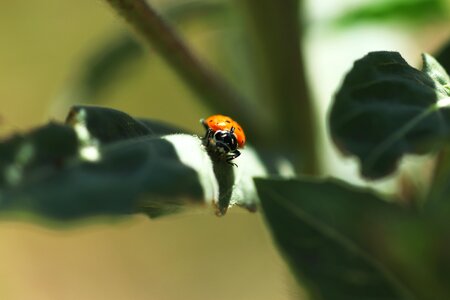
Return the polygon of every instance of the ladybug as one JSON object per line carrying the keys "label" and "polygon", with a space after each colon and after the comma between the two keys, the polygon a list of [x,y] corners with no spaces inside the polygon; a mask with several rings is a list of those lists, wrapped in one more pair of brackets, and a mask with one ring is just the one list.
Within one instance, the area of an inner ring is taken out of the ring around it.
{"label": "ladybug", "polygon": [[241,126],[235,121],[228,116],[220,115],[213,115],[205,119],[201,119],[200,121],[206,129],[206,133],[203,140],[206,142],[206,147],[210,147],[212,145],[219,156],[225,158],[226,162],[232,165],[237,166],[236,164],[230,161],[236,158],[241,154],[238,148],[243,148],[245,144],[246,140],[245,134]]}

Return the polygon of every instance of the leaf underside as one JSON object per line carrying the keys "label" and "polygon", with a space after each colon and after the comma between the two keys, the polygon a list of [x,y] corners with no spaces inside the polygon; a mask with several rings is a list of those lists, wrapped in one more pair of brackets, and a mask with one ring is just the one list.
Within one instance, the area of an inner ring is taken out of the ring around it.
{"label": "leaf underside", "polygon": [[[50,123],[23,135],[16,135],[0,143],[0,211],[28,211],[44,217],[59,220],[73,220],[89,216],[119,216],[142,212],[154,217],[178,211],[189,203],[201,203],[203,199],[203,191],[195,171],[181,162],[172,144],[160,138],[163,134],[184,132],[183,130],[153,120],[138,120],[116,110],[94,107],[74,107],[68,117],[67,124]],[[100,160],[92,161],[81,158],[78,152],[84,147],[92,147],[99,152]],[[87,139],[81,139],[76,130],[76,126],[84,126],[91,135]]]}
{"label": "leaf underside", "polygon": [[256,184],[265,216],[274,237],[287,259],[291,268],[302,283],[306,283],[311,290],[314,299],[407,299],[405,290],[377,259],[372,257],[363,241],[373,235],[378,219],[388,218],[403,214],[398,207],[386,203],[368,192],[348,189],[341,183],[333,181],[317,182],[302,180],[274,180],[256,179]]}
{"label": "leaf underside", "polygon": [[349,153],[357,156],[361,164],[361,174],[365,177],[371,179],[377,179],[388,175],[395,171],[401,157],[406,154],[423,154],[431,152],[437,149],[448,139],[450,124],[450,110],[444,107],[436,107],[438,100],[448,97],[446,87],[448,75],[431,56],[424,55],[424,70],[420,71],[412,67],[396,52],[372,52],[354,63],[353,67],[346,76],[342,85],[336,94],[330,115],[329,124],[332,137],[337,146],[345,153]]}

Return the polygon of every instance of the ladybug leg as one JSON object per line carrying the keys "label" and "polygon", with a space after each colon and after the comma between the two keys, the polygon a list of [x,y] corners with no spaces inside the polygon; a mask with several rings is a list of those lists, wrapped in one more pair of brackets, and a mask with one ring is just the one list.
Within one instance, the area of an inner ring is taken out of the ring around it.
{"label": "ladybug leg", "polygon": [[234,163],[230,161],[240,156],[241,155],[240,151],[236,150],[234,152],[230,153],[231,154],[227,157],[226,162],[231,165],[237,167],[239,166],[235,163]]}
{"label": "ladybug leg", "polygon": [[233,159],[238,157],[242,154],[241,153],[239,150],[235,150],[233,154],[234,154],[234,155]]}
{"label": "ladybug leg", "polygon": [[208,147],[210,143],[210,140],[213,135],[213,133],[212,129],[209,128],[208,127],[204,137],[204,140],[206,140],[206,147]]}
{"label": "ladybug leg", "polygon": [[235,163],[228,161],[227,162],[228,164],[235,167],[237,167],[239,166]]}
{"label": "ladybug leg", "polygon": [[226,161],[229,165],[237,167],[239,166],[235,163],[230,161],[234,158],[232,157],[230,157],[226,159]]}

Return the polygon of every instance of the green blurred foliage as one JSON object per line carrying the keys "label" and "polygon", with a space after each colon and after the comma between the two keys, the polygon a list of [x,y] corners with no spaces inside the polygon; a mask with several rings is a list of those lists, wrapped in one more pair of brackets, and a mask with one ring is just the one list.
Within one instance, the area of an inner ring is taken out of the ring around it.
{"label": "green blurred foliage", "polygon": [[403,22],[412,25],[421,25],[426,23],[439,21],[443,19],[448,19],[450,7],[447,0],[376,0],[362,5],[347,12],[333,22],[338,26],[343,28],[357,25],[364,23]]}
{"label": "green blurred foliage", "polygon": [[[0,235],[2,260],[0,294],[1,299],[131,299],[210,299],[212,294],[217,299],[289,299],[290,295],[286,291],[286,269],[274,247],[259,216],[232,212],[220,221],[213,215],[194,214],[154,221],[138,216],[119,223],[104,223],[104,219],[90,219],[69,230],[59,231],[55,227],[48,229],[4,216],[0,225]],[[4,135],[46,123],[48,118],[63,119],[72,103],[86,101],[77,97],[65,101],[75,79],[83,71],[86,60],[129,28],[103,2],[85,0],[73,2],[55,0],[5,2],[0,5],[0,30],[3,45],[0,49],[0,82],[0,133]],[[96,101],[128,112],[132,115],[165,120],[196,132],[203,131],[197,120],[209,113],[159,56],[155,54],[139,58],[123,68],[107,87],[98,92]],[[206,29],[203,23],[191,22],[183,24],[182,31],[202,57],[226,71],[233,67],[222,62],[225,54],[217,54],[216,50],[222,47],[215,33],[219,30],[214,20]],[[238,83],[240,78],[228,76]],[[264,274],[268,267],[272,274]],[[152,50],[143,46],[146,53]]]}
{"label": "green blurred foliage", "polygon": [[265,214],[276,239],[287,258],[293,271],[301,282],[306,282],[311,290],[314,299],[444,299],[450,296],[448,270],[448,237],[449,231],[446,222],[448,215],[436,214],[435,210],[419,213],[413,210],[400,207],[397,203],[388,203],[368,189],[358,189],[340,181],[332,180],[323,181],[306,179],[292,180],[274,180],[256,179],[257,184]]}
{"label": "green blurred foliage", "polygon": [[[180,133],[184,130],[150,120],[137,120],[126,114],[112,109],[96,107],[78,107],[73,107],[67,119],[67,124],[53,123],[37,128],[26,134],[16,136],[0,144],[0,212],[32,212],[42,218],[69,222],[93,216],[123,217],[138,213],[144,213],[153,218],[181,211],[188,205],[202,204],[206,200],[196,172],[191,168],[181,163],[173,145],[159,137],[166,134]],[[95,149],[94,157],[91,153],[83,155],[85,148]],[[79,130],[80,126],[87,130],[88,135],[80,135]]]}
{"label": "green blurred foliage", "polygon": [[370,53],[355,62],[353,67],[345,78],[335,97],[330,116],[330,131],[334,140],[344,153],[349,153],[358,157],[361,165],[361,174],[365,177],[371,179],[379,179],[395,172],[402,157],[407,154],[422,154],[436,151],[448,138],[450,116],[445,102],[450,94],[450,79],[444,70],[434,58],[428,55],[423,55],[423,65],[422,72],[412,67],[396,52],[380,52]]}
{"label": "green blurred foliage", "polygon": [[[206,216],[192,216],[151,223],[139,218],[108,228],[86,222],[85,228],[62,234],[12,222],[2,223],[4,269],[6,280],[0,290],[5,298],[61,298],[69,293],[73,298],[146,299],[150,296],[159,299],[232,299],[286,299],[284,269],[259,218],[231,214],[221,222]],[[211,112],[160,56],[136,39],[122,33],[124,25],[104,4],[86,1],[71,3],[47,0],[46,7],[36,1],[3,4],[0,13],[0,31],[7,46],[0,48],[0,61],[5,70],[0,76],[5,88],[1,90],[3,131],[34,126],[44,120],[51,105],[52,116],[62,118],[72,103],[95,102],[114,107],[134,115],[162,119],[193,131],[202,130],[196,121]],[[440,183],[434,206],[426,206],[422,215],[386,203],[368,191],[356,190],[342,183],[328,182],[257,180],[268,223],[292,269],[311,289],[313,298],[336,299],[387,299],[430,298],[427,291],[442,299],[448,296],[448,229],[444,226],[450,206],[444,201],[447,196],[447,179]],[[314,123],[301,53],[302,15],[298,21],[299,2],[293,0],[282,2],[247,0],[239,9],[225,1],[190,2],[168,9],[164,0],[158,7],[191,43],[198,56],[218,70],[255,107],[272,113],[273,121],[257,123],[267,145],[282,146],[313,166],[303,169],[315,174],[316,156]],[[387,156],[374,158],[363,173],[369,177],[380,177],[390,174],[403,154],[431,152],[435,147],[416,148],[416,140],[436,138],[440,141],[447,138],[446,115],[433,106],[433,118],[424,118],[422,126],[410,128],[411,110],[413,117],[428,111],[443,94],[447,98],[448,78],[434,62],[425,60],[423,71],[415,70],[398,57],[392,61],[374,60],[390,72],[384,73],[375,68],[350,74],[337,96],[337,105],[346,104],[333,112],[331,122],[334,138],[363,161],[377,144],[393,131],[407,127],[407,132],[388,143]],[[105,165],[80,164],[70,172],[52,177],[60,189],[47,189],[39,195],[39,186],[16,198],[20,208],[35,208],[27,202],[29,194],[51,201],[44,204],[51,208],[64,208],[69,214],[96,204],[86,197],[77,204],[78,193],[83,194],[85,186],[65,198],[66,189],[64,183],[90,180],[88,189],[107,191],[115,194],[97,204],[111,214],[117,196],[138,181],[146,183],[161,172],[158,168],[139,174],[141,180],[122,180],[122,173],[115,177],[115,185],[109,188],[101,179],[114,171],[142,167],[142,147],[150,146],[142,143],[124,157],[113,149]],[[363,21],[382,22],[389,20],[423,21],[445,19],[448,14],[447,5],[443,0],[377,2],[351,12],[337,21],[338,25],[354,25]],[[14,159],[21,140],[40,141],[38,129],[25,139],[11,140],[5,147],[5,157]],[[51,165],[57,155],[66,155],[64,149],[38,156]],[[166,192],[169,175],[161,182],[151,181]],[[170,153],[161,145],[150,145],[155,152]],[[134,212],[133,205],[119,208],[120,213]],[[56,211],[41,209],[40,213],[54,216]],[[353,96],[364,103],[359,105],[347,100]],[[384,127],[371,124],[385,117]],[[179,178],[193,178],[192,174],[180,172]],[[78,206],[73,209],[64,205],[66,200]],[[368,114],[352,123],[362,110]],[[92,170],[101,175],[97,178],[89,178]],[[49,136],[55,137],[52,126],[40,129],[53,131]],[[45,197],[49,191],[57,192],[51,197]],[[24,284],[33,288],[23,290]],[[23,155],[18,155],[19,166]]]}

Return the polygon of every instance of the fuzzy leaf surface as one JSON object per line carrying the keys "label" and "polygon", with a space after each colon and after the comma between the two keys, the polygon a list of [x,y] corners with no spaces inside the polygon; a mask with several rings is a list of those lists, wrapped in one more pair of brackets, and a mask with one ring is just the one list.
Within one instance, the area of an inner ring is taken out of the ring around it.
{"label": "fuzzy leaf surface", "polygon": [[73,220],[90,216],[120,216],[143,212],[153,217],[178,211],[189,203],[201,203],[204,199],[203,190],[195,170],[181,162],[173,144],[160,137],[165,134],[183,131],[153,120],[138,120],[122,112],[106,108],[92,107],[74,107],[66,120],[68,124],[52,123],[35,129],[26,134],[16,135],[0,143],[0,211],[27,211],[43,217],[59,220]]}
{"label": "fuzzy leaf surface", "polygon": [[438,149],[448,140],[450,132],[450,121],[448,77],[443,68],[429,55],[423,54],[423,71],[418,70],[412,67],[396,52],[372,52],[353,63],[353,67],[347,75],[336,95],[330,114],[329,124],[332,137],[337,146],[345,153],[354,155],[359,159],[361,166],[361,173],[365,178],[376,179],[389,175],[395,171],[399,161],[405,154],[426,154]]}

